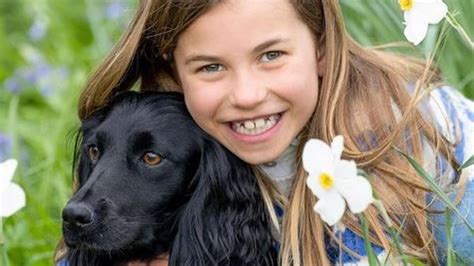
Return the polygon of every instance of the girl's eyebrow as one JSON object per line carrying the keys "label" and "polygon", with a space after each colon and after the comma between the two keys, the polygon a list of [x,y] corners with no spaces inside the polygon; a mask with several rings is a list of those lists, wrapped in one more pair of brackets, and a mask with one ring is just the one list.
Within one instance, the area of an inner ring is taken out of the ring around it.
{"label": "girl's eyebrow", "polygon": [[216,61],[220,61],[219,57],[215,56],[207,55],[194,55],[196,56],[192,56],[185,61],[185,65],[187,65],[194,62],[199,61],[211,61],[215,62]]}
{"label": "girl's eyebrow", "polygon": [[253,49],[252,53],[257,54],[270,47],[276,44],[288,41],[290,39],[279,38],[275,38],[264,42],[258,45]]}
{"label": "girl's eyebrow", "polygon": [[[276,44],[288,41],[289,39],[278,38],[274,38],[264,42],[256,46],[252,51],[253,54],[257,54],[270,47]],[[208,55],[193,55],[189,57],[189,58],[185,60],[185,65],[187,65],[196,61],[209,61],[213,62],[220,61],[220,59],[218,56]]]}

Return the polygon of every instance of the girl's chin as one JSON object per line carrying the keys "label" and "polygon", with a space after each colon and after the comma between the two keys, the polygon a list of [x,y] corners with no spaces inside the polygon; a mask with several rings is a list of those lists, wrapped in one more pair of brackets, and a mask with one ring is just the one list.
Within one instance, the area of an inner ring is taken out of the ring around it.
{"label": "girl's chin", "polygon": [[279,157],[285,150],[288,146],[284,140],[273,143],[267,143],[263,145],[257,145],[235,146],[231,147],[229,150],[238,157],[249,164],[256,165],[262,164],[274,161],[279,158]]}

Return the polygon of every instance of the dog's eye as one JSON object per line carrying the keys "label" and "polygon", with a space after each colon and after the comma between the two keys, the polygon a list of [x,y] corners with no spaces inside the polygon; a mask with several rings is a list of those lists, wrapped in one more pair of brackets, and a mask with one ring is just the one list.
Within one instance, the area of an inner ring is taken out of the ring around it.
{"label": "dog's eye", "polygon": [[153,166],[158,164],[161,162],[162,158],[161,156],[155,153],[151,152],[148,152],[144,154],[142,160],[148,165]]}
{"label": "dog's eye", "polygon": [[94,162],[98,160],[100,153],[98,147],[94,146],[90,146],[92,147],[89,147],[88,151],[89,155],[89,158]]}

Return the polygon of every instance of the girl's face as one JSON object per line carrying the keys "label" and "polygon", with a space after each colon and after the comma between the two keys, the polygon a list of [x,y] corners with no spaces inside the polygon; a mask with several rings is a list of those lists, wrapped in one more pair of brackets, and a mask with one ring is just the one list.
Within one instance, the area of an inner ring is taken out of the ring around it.
{"label": "girl's face", "polygon": [[201,16],[182,33],[174,53],[175,65],[185,98],[186,104],[193,118],[202,128],[244,161],[253,164],[264,163],[276,159],[299,133],[308,121],[316,105],[318,90],[316,47],[310,30],[298,17],[296,12],[288,0],[270,0],[248,1],[232,0],[218,4]]}

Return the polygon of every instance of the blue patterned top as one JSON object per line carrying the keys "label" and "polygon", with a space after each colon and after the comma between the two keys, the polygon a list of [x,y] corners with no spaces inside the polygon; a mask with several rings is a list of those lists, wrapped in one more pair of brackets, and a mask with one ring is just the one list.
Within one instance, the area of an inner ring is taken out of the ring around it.
{"label": "blue patterned top", "polygon": [[[448,87],[443,87],[432,92],[433,101],[436,102],[438,109],[442,115],[437,119],[439,128],[443,135],[447,137],[451,142],[455,143],[454,155],[457,162],[461,164],[468,160],[474,153],[474,102],[466,98],[457,91]],[[453,238],[453,248],[456,254],[463,259],[466,265],[474,265],[474,235],[456,214],[452,214],[453,226],[452,234]],[[457,207],[470,224],[474,226],[474,205],[474,185],[474,164],[463,170],[463,175],[467,175],[467,181],[462,199]],[[435,237],[439,244],[439,256],[442,263],[445,262],[446,256],[447,242],[445,228],[445,213],[432,215],[434,226],[433,230]],[[445,204],[437,200],[432,208],[443,211]],[[437,166],[438,172],[443,172],[447,164],[442,161],[438,161]],[[453,192],[450,198],[454,200],[456,192],[456,187],[452,185]],[[453,176],[452,183],[459,181],[459,176]],[[448,119],[448,125],[443,119],[439,119],[443,116]]]}

